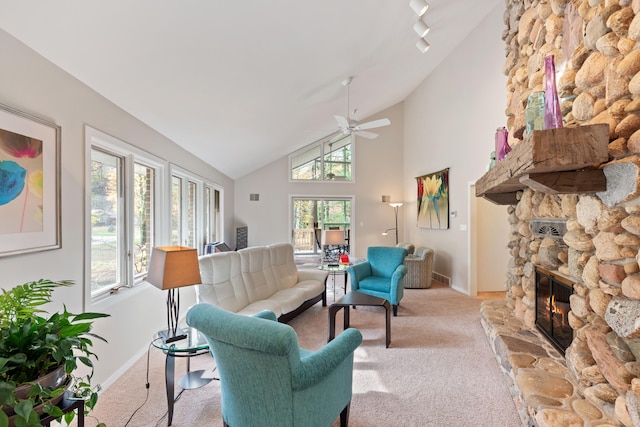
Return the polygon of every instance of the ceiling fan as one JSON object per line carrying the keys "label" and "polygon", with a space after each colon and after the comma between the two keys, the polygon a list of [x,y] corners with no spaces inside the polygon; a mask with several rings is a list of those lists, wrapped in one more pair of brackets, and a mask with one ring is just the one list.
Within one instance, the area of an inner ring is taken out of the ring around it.
{"label": "ceiling fan", "polygon": [[332,138],[330,142],[334,142],[343,138],[347,135],[355,134],[368,139],[373,139],[377,138],[378,134],[366,130],[390,125],[391,124],[390,120],[386,118],[372,121],[360,124],[349,117],[349,86],[352,81],[353,77],[349,77],[343,81],[342,84],[347,87],[347,117],[336,115],[334,116],[338,124],[338,134]]}

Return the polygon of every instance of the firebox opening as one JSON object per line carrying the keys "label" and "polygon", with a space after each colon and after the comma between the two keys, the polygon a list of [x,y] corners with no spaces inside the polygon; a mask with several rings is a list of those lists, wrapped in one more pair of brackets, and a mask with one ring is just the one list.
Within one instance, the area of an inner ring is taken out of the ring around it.
{"label": "firebox opening", "polygon": [[563,355],[573,340],[573,330],[569,324],[568,319],[568,314],[570,310],[570,297],[573,292],[573,287],[570,281],[558,275],[536,266],[536,326]]}

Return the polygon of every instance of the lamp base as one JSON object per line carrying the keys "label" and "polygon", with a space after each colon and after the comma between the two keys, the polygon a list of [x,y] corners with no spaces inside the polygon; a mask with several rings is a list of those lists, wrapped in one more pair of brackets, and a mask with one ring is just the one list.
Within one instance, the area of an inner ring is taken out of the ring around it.
{"label": "lamp base", "polygon": [[158,332],[158,336],[162,339],[163,343],[168,343],[178,341],[187,338],[187,334],[181,329],[177,328],[174,334],[171,330],[163,330]]}

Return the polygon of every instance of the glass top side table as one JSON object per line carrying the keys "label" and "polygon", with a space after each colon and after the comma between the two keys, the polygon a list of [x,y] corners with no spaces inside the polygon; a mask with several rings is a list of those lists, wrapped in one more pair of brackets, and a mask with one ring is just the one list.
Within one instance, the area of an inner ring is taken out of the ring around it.
{"label": "glass top side table", "polygon": [[347,269],[350,265],[341,264],[335,265],[325,264],[318,267],[321,270],[327,271],[330,273],[325,280],[325,287],[326,287],[329,276],[332,276],[334,301],[335,301],[336,283],[336,275],[342,274],[344,279],[344,284],[343,289],[346,294],[347,282]]}
{"label": "glass top side table", "polygon": [[168,412],[168,427],[172,422],[173,412],[175,400],[175,389],[174,385],[175,377],[175,357],[187,357],[187,372],[179,379],[178,384],[182,389],[193,389],[201,387],[209,383],[214,377],[206,377],[206,370],[190,371],[190,358],[209,353],[209,347],[204,335],[194,328],[189,327],[185,325],[180,325],[187,336],[185,339],[166,343],[156,334],[152,342],[153,346],[161,350],[166,354],[165,373],[165,379],[167,396]]}

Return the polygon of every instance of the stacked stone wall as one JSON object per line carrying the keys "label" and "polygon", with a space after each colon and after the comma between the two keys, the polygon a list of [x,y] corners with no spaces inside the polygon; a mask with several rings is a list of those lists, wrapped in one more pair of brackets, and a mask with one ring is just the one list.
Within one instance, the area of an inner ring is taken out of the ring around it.
{"label": "stacked stone wall", "polygon": [[[531,92],[544,90],[544,58],[551,53],[555,58],[558,87],[565,126],[605,123],[609,125],[609,162],[603,166],[607,177],[607,191],[600,194],[548,195],[528,189],[522,191],[519,204],[509,207],[511,257],[507,275],[507,297],[515,315],[526,329],[535,329],[535,266],[539,265],[562,275],[574,283],[569,322],[574,331],[574,339],[566,354],[566,367],[586,399],[613,419],[625,426],[640,426],[640,74],[640,0],[506,0],[504,40],[507,46],[504,73],[508,76],[506,113],[510,145],[516,145],[523,138],[527,97]],[[561,240],[534,236],[529,222],[537,218],[563,219],[567,221],[567,233]]]}

